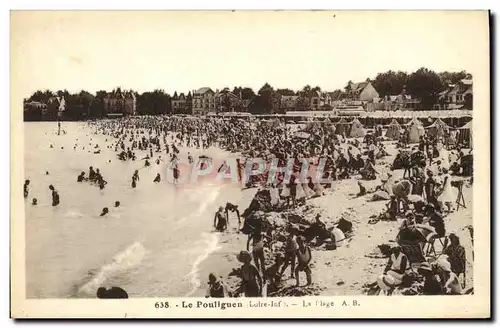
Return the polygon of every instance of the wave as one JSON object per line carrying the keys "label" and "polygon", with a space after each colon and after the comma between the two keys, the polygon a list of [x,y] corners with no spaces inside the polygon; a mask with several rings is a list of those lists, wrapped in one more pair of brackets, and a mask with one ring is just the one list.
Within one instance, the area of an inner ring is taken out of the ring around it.
{"label": "wave", "polygon": [[203,188],[198,189],[192,194],[190,194],[189,199],[196,202],[200,203],[196,211],[194,211],[191,215],[185,216],[177,221],[177,225],[179,226],[187,220],[200,216],[206,212],[208,206],[215,202],[219,195],[222,188],[218,187],[216,188],[207,189]]}
{"label": "wave", "polygon": [[195,293],[201,285],[201,282],[198,275],[199,271],[199,265],[206,259],[207,259],[210,254],[220,249],[219,242],[219,235],[215,234],[203,233],[204,238],[206,244],[204,253],[199,256],[194,262],[190,271],[187,276],[189,281],[193,288],[184,296],[189,297]]}
{"label": "wave", "polygon": [[80,212],[77,210],[71,209],[73,210],[70,210],[64,214],[64,217],[69,218],[82,218],[84,215]]}
{"label": "wave", "polygon": [[146,255],[146,250],[140,242],[136,242],[124,250],[113,257],[112,263],[107,264],[100,268],[97,273],[93,274],[93,278],[88,282],[78,289],[78,293],[84,293],[90,295],[95,294],[96,290],[100,287],[109,279],[127,271],[127,270],[140,264]]}

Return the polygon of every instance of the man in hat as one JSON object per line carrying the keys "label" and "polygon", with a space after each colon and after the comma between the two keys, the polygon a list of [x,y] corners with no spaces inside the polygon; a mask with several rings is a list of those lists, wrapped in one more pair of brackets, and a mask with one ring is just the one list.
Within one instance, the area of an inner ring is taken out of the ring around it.
{"label": "man in hat", "polygon": [[443,290],[440,281],[439,276],[437,276],[431,266],[428,262],[423,262],[417,271],[424,276],[423,295],[443,295]]}
{"label": "man in hat", "polygon": [[228,296],[227,290],[225,286],[220,279],[217,278],[214,273],[210,273],[209,275],[209,279],[208,283],[209,287],[207,290],[205,297],[208,298],[223,298]]}

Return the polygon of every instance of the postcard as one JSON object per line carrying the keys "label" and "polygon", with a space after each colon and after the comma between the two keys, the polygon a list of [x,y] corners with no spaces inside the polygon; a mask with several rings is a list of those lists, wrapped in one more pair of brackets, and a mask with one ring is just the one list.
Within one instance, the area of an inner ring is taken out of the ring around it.
{"label": "postcard", "polygon": [[490,318],[490,122],[489,11],[240,11],[11,11],[11,317],[20,318]]}

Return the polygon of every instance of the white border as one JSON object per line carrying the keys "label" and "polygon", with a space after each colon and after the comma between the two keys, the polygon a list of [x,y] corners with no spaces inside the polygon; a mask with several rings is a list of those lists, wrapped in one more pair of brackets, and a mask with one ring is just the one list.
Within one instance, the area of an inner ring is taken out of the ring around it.
{"label": "white border", "polygon": [[[243,9],[270,9],[274,8],[293,9],[308,9],[312,8],[323,9],[355,9],[359,8],[370,9],[482,9],[492,8],[496,9],[499,5],[499,1],[462,1],[456,0],[451,3],[425,0],[412,3],[393,1],[353,1],[337,3],[326,3],[322,1],[287,1],[283,3],[257,0],[232,2],[226,1],[213,1],[208,4],[206,1],[184,1],[177,3],[164,4],[160,2],[146,1],[135,2],[126,0],[103,3],[103,1],[89,0],[87,1],[74,1],[70,4],[66,1],[44,1],[43,7],[36,1],[1,1],[0,6],[5,10],[1,11],[2,22],[1,27],[2,31],[1,36],[4,42],[2,54],[4,71],[9,73],[9,16],[8,9],[32,9],[36,8],[43,9],[154,9],[193,9],[197,8],[216,9],[228,8]],[[10,149],[10,117],[6,109],[10,108],[9,101],[9,76],[5,73],[3,89],[1,88],[4,104],[0,122],[5,126],[1,129],[2,137],[0,141],[5,150]],[[3,240],[9,240],[9,231],[8,212],[10,199],[9,182],[4,173],[1,203],[5,214],[2,223]],[[9,264],[6,260],[10,257],[7,244],[2,248],[5,253],[2,274],[2,282],[8,285],[9,273]],[[9,172],[10,163],[6,155],[2,164],[2,172]],[[7,309],[9,305],[8,293],[4,293],[2,308]],[[85,325],[100,326],[100,323],[83,323]],[[494,128],[495,138],[500,133]],[[6,325],[14,324],[11,320],[7,320]],[[498,85],[494,92],[498,94]],[[3,290],[9,290],[7,285]],[[265,323],[258,323],[259,326]]]}

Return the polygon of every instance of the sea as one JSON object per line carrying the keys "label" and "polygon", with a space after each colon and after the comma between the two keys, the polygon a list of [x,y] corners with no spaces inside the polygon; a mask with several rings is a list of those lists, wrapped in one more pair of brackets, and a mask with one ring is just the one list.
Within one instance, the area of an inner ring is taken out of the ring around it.
{"label": "sea", "polygon": [[[114,150],[113,138],[95,132],[94,128],[83,122],[63,122],[59,136],[57,122],[25,122],[24,127],[25,179],[30,179],[29,196],[25,201],[26,251],[26,298],[96,298],[96,288],[118,286],[126,290],[131,297],[185,297],[198,295],[202,285],[199,270],[200,264],[219,248],[220,235],[213,231],[214,212],[237,193],[239,186],[215,184],[205,182],[189,187],[180,187],[167,182],[165,177],[169,172],[167,154],[155,152],[154,159],[161,155],[164,160],[158,166],[153,160],[150,167],[144,167],[144,161],[139,159],[147,154],[139,152],[137,161],[119,161]],[[108,183],[103,190],[88,182],[78,183],[77,177],[83,170],[88,177],[89,166],[97,167]],[[202,154],[218,159],[228,155],[214,147],[207,150],[181,149],[181,156],[187,156],[187,150],[196,157]],[[60,204],[56,207],[51,206],[51,192],[48,185],[53,185],[60,194]],[[139,170],[140,180],[135,189],[131,187],[131,178],[134,170]],[[162,177],[162,183],[152,183],[158,172]],[[100,213],[105,206],[111,211],[101,218]],[[38,206],[31,205],[32,198],[37,198]],[[115,209],[114,202],[118,201],[122,204]]]}

